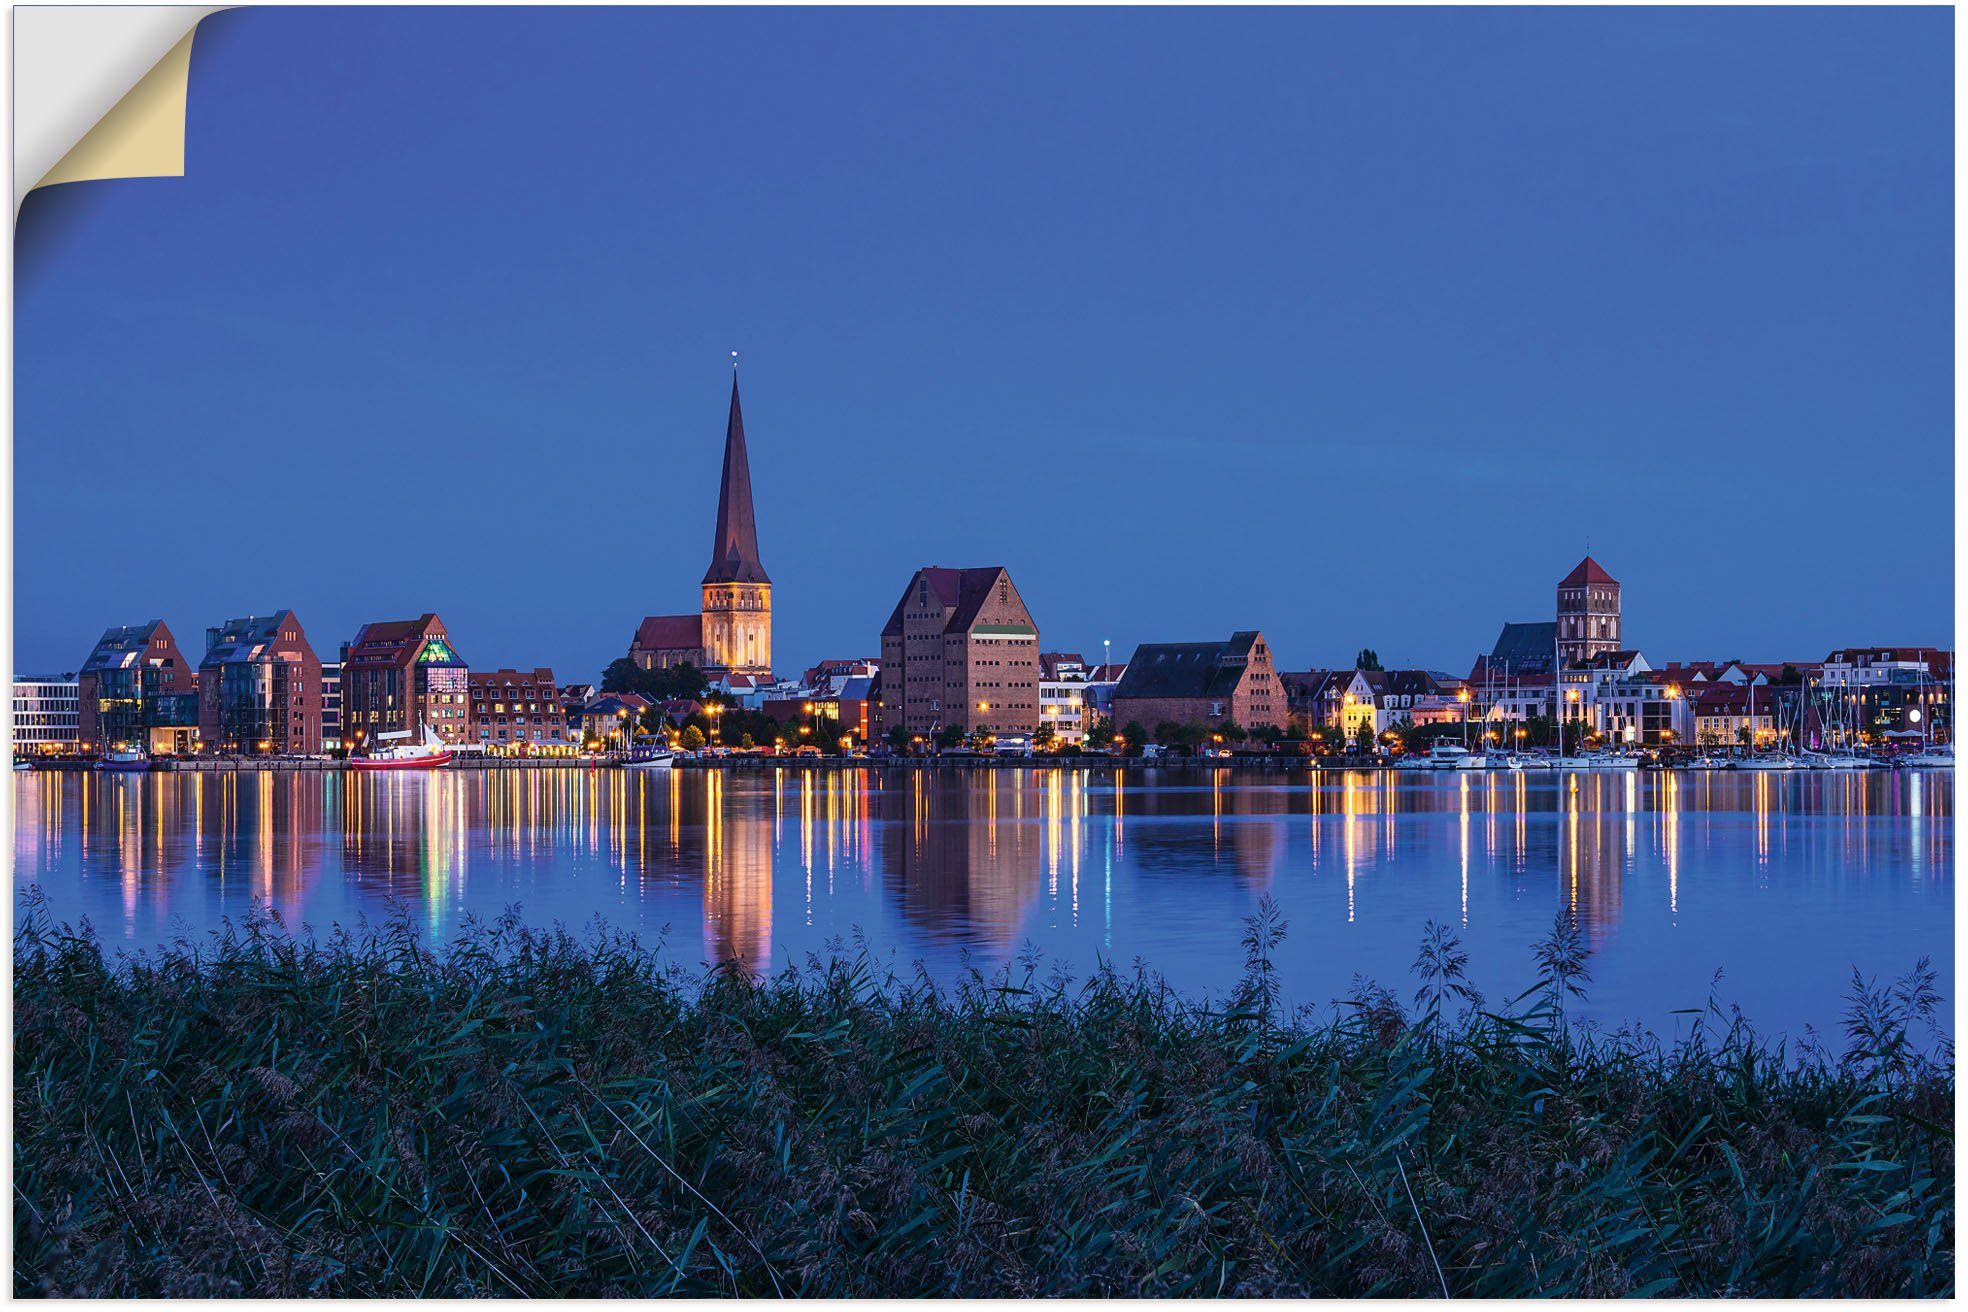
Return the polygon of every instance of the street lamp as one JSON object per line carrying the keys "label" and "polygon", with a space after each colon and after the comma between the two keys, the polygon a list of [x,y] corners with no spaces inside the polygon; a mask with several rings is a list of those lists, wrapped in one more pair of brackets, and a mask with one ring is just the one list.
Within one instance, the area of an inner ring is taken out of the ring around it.
{"label": "street lamp", "polygon": [[[1564,758],[1564,725],[1566,717],[1561,706],[1558,728],[1558,737],[1559,757],[1562,762]],[[1577,689],[1566,689],[1564,701],[1576,704],[1579,699],[1579,693]]]}
{"label": "street lamp", "polygon": [[1457,690],[1457,699],[1462,705],[1462,735],[1463,745],[1466,751],[1468,745],[1469,705],[1471,698],[1469,690],[1465,687]]}

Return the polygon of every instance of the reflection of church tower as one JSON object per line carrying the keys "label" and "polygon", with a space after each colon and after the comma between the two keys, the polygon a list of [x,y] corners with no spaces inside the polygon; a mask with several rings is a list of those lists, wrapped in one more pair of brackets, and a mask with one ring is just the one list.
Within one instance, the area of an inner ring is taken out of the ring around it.
{"label": "reflection of church tower", "polygon": [[702,641],[706,669],[764,675],[771,671],[771,583],[759,560],[749,468],[737,380],[734,372],[725,446],[712,561],[702,581]]}
{"label": "reflection of church tower", "polygon": [[709,960],[714,964],[730,963],[759,974],[770,968],[772,952],[773,872],[773,837],[770,817],[742,813],[740,804],[726,802],[723,771],[705,771],[705,870],[703,891],[704,941]]}

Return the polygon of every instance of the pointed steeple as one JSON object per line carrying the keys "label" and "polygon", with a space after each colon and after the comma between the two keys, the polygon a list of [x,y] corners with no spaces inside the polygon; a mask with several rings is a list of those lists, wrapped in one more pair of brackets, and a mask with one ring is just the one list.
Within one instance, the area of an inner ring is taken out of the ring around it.
{"label": "pointed steeple", "polygon": [[735,364],[727,428],[712,561],[702,581],[706,584],[738,582],[770,583],[758,556],[748,457],[744,434]]}

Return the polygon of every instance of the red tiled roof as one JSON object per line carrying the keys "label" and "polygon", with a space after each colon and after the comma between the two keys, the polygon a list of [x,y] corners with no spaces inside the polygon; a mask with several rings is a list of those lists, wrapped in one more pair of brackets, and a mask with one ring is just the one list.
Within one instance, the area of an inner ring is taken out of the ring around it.
{"label": "red tiled roof", "polygon": [[443,626],[434,613],[426,613],[414,620],[372,622],[364,626],[350,645],[344,665],[353,666],[395,663],[406,645],[433,632],[443,633]]}
{"label": "red tiled roof", "polygon": [[[943,567],[926,567],[919,572],[942,606],[954,609],[943,631],[954,632],[968,630],[982,606],[989,597],[992,586],[1004,571],[1000,566],[955,569]],[[901,633],[902,618],[916,583],[913,575],[883,629],[883,637]]]}
{"label": "red tiled roof", "polygon": [[1559,587],[1576,587],[1591,584],[1606,584],[1617,585],[1617,581],[1592,558],[1588,555],[1564,578],[1558,583]]}
{"label": "red tiled roof", "polygon": [[702,650],[702,619],[700,614],[682,615],[645,617],[639,626],[631,647],[632,651]]}

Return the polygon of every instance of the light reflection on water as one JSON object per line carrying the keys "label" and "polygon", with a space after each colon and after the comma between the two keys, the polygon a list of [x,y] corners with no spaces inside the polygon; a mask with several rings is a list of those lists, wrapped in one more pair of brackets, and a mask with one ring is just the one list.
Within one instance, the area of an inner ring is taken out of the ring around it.
{"label": "light reflection on water", "polygon": [[1525,984],[1532,945],[1561,910],[1581,926],[1594,950],[1591,1014],[1606,1024],[1634,1017],[1666,1030],[1672,1009],[1702,1004],[1720,968],[1720,992],[1767,1029],[1834,1028],[1851,968],[1890,976],[1931,955],[1952,992],[1952,779],[1944,774],[1292,775],[1155,770],[1123,775],[1050,769],[964,772],[622,772],[573,768],[390,775],[286,774],[16,775],[16,887],[40,886],[56,921],[89,920],[108,944],[139,948],[261,909],[317,930],[402,908],[438,939],[517,904],[529,922],[582,928],[595,920],[655,940],[686,962],[798,963],[857,932],[903,969],[918,960],[945,982],[971,964],[987,969],[1031,944],[1082,974],[1098,961],[1144,962],[1187,991],[1220,991],[1239,971],[1243,920],[1268,893],[1291,923],[1281,968],[1293,1001],[1325,1003],[1357,973],[1410,992],[1409,970],[1426,919],[1457,925],[1493,998]]}

